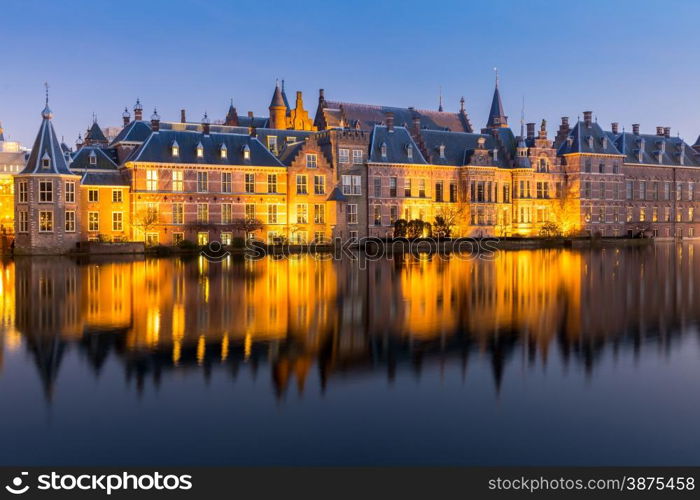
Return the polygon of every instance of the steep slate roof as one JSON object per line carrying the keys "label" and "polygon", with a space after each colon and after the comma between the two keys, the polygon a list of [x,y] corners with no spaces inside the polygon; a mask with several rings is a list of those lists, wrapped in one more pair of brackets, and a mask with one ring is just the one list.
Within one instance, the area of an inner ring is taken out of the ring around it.
{"label": "steep slate roof", "polygon": [[421,128],[436,130],[448,130],[466,132],[470,132],[470,125],[466,113],[457,113],[419,110],[411,108],[406,108],[328,101],[324,101],[322,110],[328,127],[356,128],[367,131],[371,131],[374,125],[384,125],[387,112],[393,112],[395,123],[400,126],[412,127],[414,117],[420,117]]}
{"label": "steep slate roof", "polygon": [[268,127],[269,123],[269,118],[265,117],[252,117],[247,116],[239,116],[238,120],[239,126],[248,127],[254,127],[259,128]]}
{"label": "steep slate roof", "polygon": [[[251,137],[246,134],[231,134],[213,133],[206,135],[197,132],[168,130],[166,129],[150,135],[147,141],[134,151],[126,161],[140,162],[179,163],[219,165],[246,165],[279,167],[283,166],[271,152],[255,137]],[[179,156],[173,157],[171,147],[175,141],[179,147]],[[203,146],[204,151],[202,159],[196,156],[196,150],[199,143]],[[250,160],[244,160],[243,151],[246,145],[250,150]],[[226,145],[227,153],[226,157],[222,158],[220,152],[222,144]]]}
{"label": "steep slate roof", "polygon": [[295,158],[297,154],[301,149],[306,142],[303,141],[296,142],[282,145],[282,151],[279,156],[279,161],[285,165],[289,166]]}
{"label": "steep slate roof", "polygon": [[[87,169],[98,170],[117,170],[118,166],[111,156],[108,151],[102,148],[94,146],[84,146],[75,153],[70,166],[71,170],[83,170]],[[90,157],[93,153],[96,159],[96,164],[94,165],[90,163]]]}
{"label": "steep slate roof", "polygon": [[[624,162],[631,164],[643,164],[680,166],[681,152],[683,153],[683,166],[700,166],[698,159],[694,150],[679,137],[668,137],[651,134],[636,134],[625,132],[614,134],[609,131],[605,132],[621,153],[625,155]],[[661,143],[665,145],[665,151],[661,157],[661,162],[659,162],[657,151],[659,151]],[[641,161],[639,157],[640,148],[642,154]]]}
{"label": "steep slate roof", "polygon": [[279,106],[283,107],[288,108],[288,107],[283,96],[279,85],[277,85],[273,94],[272,101],[271,99],[270,107],[279,107]]}
{"label": "steep slate roof", "polygon": [[[379,163],[418,164],[428,164],[420,151],[420,150],[405,127],[394,127],[392,132],[385,126],[375,125],[370,142],[370,151],[368,156],[370,162]],[[381,146],[385,143],[387,153],[385,158],[381,153]],[[408,147],[410,146],[412,150],[412,158],[408,158]]]}
{"label": "steep slate roof", "polygon": [[[489,134],[461,133],[425,130],[420,133],[429,156],[428,163],[438,165],[461,166],[468,165],[472,154],[477,148],[477,141],[479,137],[484,137],[486,140],[484,148],[490,151],[497,148],[498,144],[495,138]],[[505,159],[503,154],[498,154],[498,161],[493,165],[502,168],[507,168],[510,166]],[[445,145],[444,158],[440,157],[439,150],[441,145]]]}
{"label": "steep slate roof", "polygon": [[127,126],[122,129],[112,142],[111,145],[115,145],[121,142],[133,142],[140,143],[145,141],[151,133],[151,128],[149,123],[145,121],[132,121]]}
{"label": "steep slate roof", "polygon": [[491,106],[487,123],[486,127],[498,127],[506,124],[507,120],[502,103],[500,94],[498,86],[498,83],[496,83]]}
{"label": "steep slate roof", "polygon": [[92,171],[87,170],[83,175],[80,182],[84,185],[103,186],[129,186],[129,182],[124,177],[121,172],[117,171],[112,172]]}
{"label": "steep slate roof", "polygon": [[[20,174],[45,174],[49,173],[56,174],[71,175],[72,173],[68,167],[62,150],[56,135],[51,121],[52,113],[47,103],[42,113],[42,122],[25,167]],[[42,160],[46,158],[50,160],[48,168],[42,168]]]}
{"label": "steep slate roof", "polygon": [[[557,155],[563,155],[573,153],[608,154],[609,155],[622,155],[616,147],[613,140],[611,140],[607,133],[599,126],[597,122],[592,121],[588,126],[583,122],[579,120],[576,125],[572,128],[567,137],[558,148]],[[574,140],[569,146],[569,136]],[[592,143],[589,143],[589,137],[592,137]]]}
{"label": "steep slate roof", "polygon": [[92,125],[88,130],[85,137],[86,141],[90,140],[96,142],[108,142],[103,132],[95,120]]}
{"label": "steep slate roof", "polygon": [[327,201],[332,201],[343,202],[348,201],[348,198],[343,194],[341,189],[337,186],[332,190],[332,191],[327,199]]}

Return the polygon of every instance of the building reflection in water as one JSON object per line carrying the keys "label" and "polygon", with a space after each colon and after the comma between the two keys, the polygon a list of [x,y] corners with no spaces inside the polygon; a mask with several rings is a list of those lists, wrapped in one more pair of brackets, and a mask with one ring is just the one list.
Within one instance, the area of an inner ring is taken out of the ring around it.
{"label": "building reflection in water", "polygon": [[318,260],[307,256],[249,261],[230,258],[216,264],[199,257],[80,263],[66,259],[35,257],[5,262],[0,270],[0,370],[5,350],[26,350],[31,354],[49,400],[67,349],[79,349],[96,375],[111,355],[125,367],[127,377],[139,391],[150,380],[157,384],[168,371],[201,372],[208,376],[214,369],[227,369],[235,378],[240,369],[269,370],[278,398],[293,386],[301,392],[311,371],[316,369],[324,388],[335,377],[353,377],[367,371],[384,371],[391,379],[399,368],[422,372],[425,361],[468,363],[470,356],[486,356],[491,362],[496,390],[500,388],[504,372],[511,363],[545,364],[555,348],[566,362],[588,372],[595,370],[596,361],[606,350],[643,349],[646,342],[665,347],[700,315],[700,300],[693,290],[700,267],[694,259],[694,245],[665,245],[633,249],[500,251],[492,260],[422,256],[372,262],[363,270],[353,261]]}

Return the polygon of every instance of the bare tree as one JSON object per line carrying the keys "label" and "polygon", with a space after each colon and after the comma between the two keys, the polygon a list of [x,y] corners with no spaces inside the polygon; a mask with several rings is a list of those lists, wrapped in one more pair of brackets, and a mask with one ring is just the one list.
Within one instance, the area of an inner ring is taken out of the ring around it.
{"label": "bare tree", "polygon": [[262,230],[264,226],[263,222],[258,219],[252,218],[241,218],[235,219],[231,222],[231,227],[235,230],[243,233],[243,238],[250,234]]}
{"label": "bare tree", "polygon": [[143,240],[145,241],[146,235],[147,232],[155,227],[159,224],[159,216],[157,208],[149,207],[137,211],[132,218],[132,226],[140,232],[142,233]]}

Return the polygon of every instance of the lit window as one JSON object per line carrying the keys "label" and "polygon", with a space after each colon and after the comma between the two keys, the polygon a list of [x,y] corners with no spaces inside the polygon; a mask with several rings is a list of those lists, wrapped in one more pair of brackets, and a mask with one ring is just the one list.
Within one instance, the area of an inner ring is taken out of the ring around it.
{"label": "lit window", "polygon": [[269,224],[273,224],[277,223],[278,219],[277,217],[278,213],[277,209],[277,205],[271,204],[269,205],[268,206],[268,222]]}
{"label": "lit window", "polygon": [[172,156],[176,157],[179,156],[179,146],[177,142],[175,141],[174,140],[171,146],[171,150]]}
{"label": "lit window", "polygon": [[90,165],[96,165],[97,163],[97,158],[95,153],[94,152],[92,150],[89,156],[89,161]]}
{"label": "lit window", "polygon": [[204,150],[203,146],[200,141],[197,146],[196,149],[196,154],[197,158],[203,158]]}
{"label": "lit window", "polygon": [[75,211],[66,211],[65,214],[65,231],[68,232],[75,232],[76,228],[75,221]]}
{"label": "lit window", "polygon": [[324,224],[325,222],[325,205],[321,204],[315,204],[314,207],[314,223],[317,224]]}
{"label": "lit window", "polygon": [[306,224],[308,221],[308,206],[305,204],[297,204],[296,208],[297,212],[297,224]]}
{"label": "lit window", "polygon": [[439,147],[439,155],[441,159],[445,159],[445,145],[443,144],[442,143]]}
{"label": "lit window", "polygon": [[53,211],[39,211],[39,232],[53,232]]}
{"label": "lit window", "polygon": [[243,156],[244,160],[250,160],[250,149],[248,145],[245,145],[243,148]]}
{"label": "lit window", "polygon": [[209,223],[209,208],[207,203],[203,203],[201,204],[197,204],[197,223]]}
{"label": "lit window", "polygon": [[412,145],[409,144],[406,149],[407,158],[410,160],[414,159],[413,158],[413,150]]}
{"label": "lit window", "polygon": [[151,191],[157,191],[158,187],[158,174],[157,170],[146,170],[146,190]]}
{"label": "lit window", "polygon": [[123,231],[123,213],[121,212],[113,212],[112,215],[112,231],[119,232]]}
{"label": "lit window", "polygon": [[222,217],[222,223],[225,224],[229,224],[232,222],[233,216],[233,205],[230,203],[225,203],[221,205],[222,211],[221,210]]}
{"label": "lit window", "polygon": [[88,231],[95,232],[99,231],[99,212],[95,211],[90,211],[92,212],[88,212]]}
{"label": "lit window", "polygon": [[227,157],[227,148],[225,144],[222,144],[220,150],[220,156],[222,159],[226,159]]}
{"label": "lit window", "polygon": [[173,224],[177,224],[179,225],[184,223],[184,203],[173,203],[172,208],[173,220]]}
{"label": "lit window", "polygon": [[382,158],[386,159],[387,155],[387,146],[385,142],[383,142],[380,147],[381,155]]}
{"label": "lit window", "polygon": [[184,185],[184,175],[183,171],[179,170],[173,170],[172,173],[172,191],[183,191]]}

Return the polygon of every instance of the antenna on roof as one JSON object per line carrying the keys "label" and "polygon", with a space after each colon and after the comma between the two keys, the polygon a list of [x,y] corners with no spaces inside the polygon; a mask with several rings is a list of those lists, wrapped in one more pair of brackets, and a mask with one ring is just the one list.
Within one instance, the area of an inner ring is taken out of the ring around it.
{"label": "antenna on roof", "polygon": [[439,91],[439,106],[438,110],[439,112],[443,112],[442,97],[442,87],[440,84]]}
{"label": "antenna on roof", "polygon": [[49,86],[48,82],[44,82],[45,90],[45,103],[48,107],[49,95]]}

